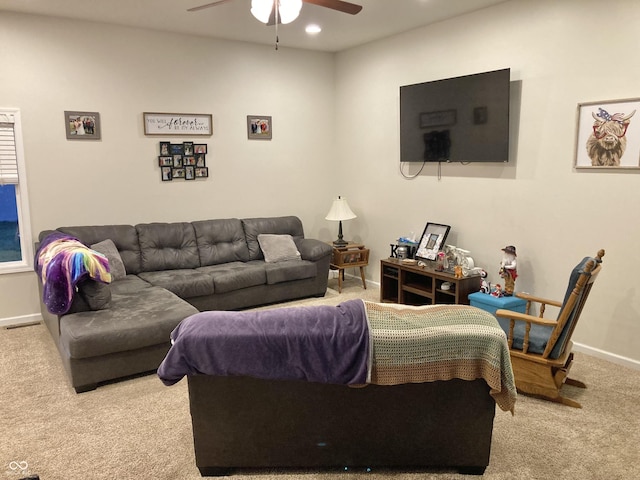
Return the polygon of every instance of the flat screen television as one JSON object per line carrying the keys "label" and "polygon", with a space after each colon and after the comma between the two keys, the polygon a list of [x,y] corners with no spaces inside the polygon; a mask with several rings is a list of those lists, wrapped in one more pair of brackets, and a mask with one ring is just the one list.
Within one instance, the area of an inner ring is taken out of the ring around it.
{"label": "flat screen television", "polygon": [[411,85],[400,86],[400,162],[507,162],[509,154],[509,112],[510,68]]}

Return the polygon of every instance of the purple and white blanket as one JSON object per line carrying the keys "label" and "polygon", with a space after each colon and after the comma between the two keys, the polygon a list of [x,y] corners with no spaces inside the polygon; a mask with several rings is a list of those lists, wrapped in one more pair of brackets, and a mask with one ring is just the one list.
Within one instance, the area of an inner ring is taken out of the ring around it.
{"label": "purple and white blanket", "polygon": [[200,374],[215,375],[243,375],[264,379],[287,380],[302,380],[321,383],[344,384],[367,384],[370,353],[370,342],[364,305],[361,300],[345,301],[337,306],[296,307],[242,312],[220,311],[201,312],[184,319],[171,334],[172,346],[158,370],[158,374],[165,386],[174,384],[186,375]]}

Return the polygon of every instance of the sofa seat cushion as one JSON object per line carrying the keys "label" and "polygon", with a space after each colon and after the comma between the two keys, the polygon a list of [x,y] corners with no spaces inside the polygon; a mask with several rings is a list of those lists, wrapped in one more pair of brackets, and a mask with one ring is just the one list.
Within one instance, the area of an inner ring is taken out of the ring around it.
{"label": "sofa seat cushion", "polygon": [[180,321],[197,312],[197,309],[167,290],[156,287],[148,287],[126,294],[113,294],[111,308],[103,310],[77,313],[63,316],[60,322],[60,342],[72,358],[77,359],[101,356],[114,353],[135,350],[146,347],[165,343],[169,345],[170,334]]}
{"label": "sofa seat cushion", "polygon": [[210,276],[196,269],[178,269],[173,270],[146,272],[140,272],[139,277],[153,285],[165,288],[182,298],[187,298],[214,294],[214,284]]}
{"label": "sofa seat cushion", "polygon": [[153,287],[150,283],[143,280],[137,275],[127,275],[124,279],[113,281],[110,285],[111,290],[113,294],[122,294],[131,293],[143,289]]}
{"label": "sofa seat cushion", "polygon": [[303,260],[289,260],[276,263],[265,263],[265,267],[267,282],[268,285],[303,279],[316,277],[317,273],[317,267],[315,263]]}
{"label": "sofa seat cushion", "polygon": [[197,270],[206,274],[213,280],[215,291],[218,294],[266,284],[266,275],[263,261],[259,262],[232,262],[225,264],[202,267]]}

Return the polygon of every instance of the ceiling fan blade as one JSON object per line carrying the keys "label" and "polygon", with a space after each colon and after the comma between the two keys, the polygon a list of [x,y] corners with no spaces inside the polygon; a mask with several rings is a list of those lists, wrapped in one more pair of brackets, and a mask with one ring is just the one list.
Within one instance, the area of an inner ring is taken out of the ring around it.
{"label": "ceiling fan blade", "polygon": [[231,1],[233,0],[219,0],[214,2],[195,7],[193,7],[186,10],[190,12],[197,11],[212,7],[226,3]]}
{"label": "ceiling fan blade", "polygon": [[353,15],[357,14],[361,11],[363,7],[359,5],[344,1],[340,0],[303,0],[303,2],[313,4],[346,13]]}

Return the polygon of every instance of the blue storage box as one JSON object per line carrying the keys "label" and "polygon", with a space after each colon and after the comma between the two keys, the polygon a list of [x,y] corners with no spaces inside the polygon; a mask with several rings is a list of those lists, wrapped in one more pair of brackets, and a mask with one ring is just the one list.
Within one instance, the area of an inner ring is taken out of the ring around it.
{"label": "blue storage box", "polygon": [[[505,297],[497,297],[481,292],[476,292],[468,295],[470,305],[482,309],[494,315],[497,309],[504,309],[522,313],[525,313],[526,305],[526,301],[515,296]],[[509,328],[509,321],[506,319],[497,319],[505,332],[508,332]]]}

